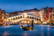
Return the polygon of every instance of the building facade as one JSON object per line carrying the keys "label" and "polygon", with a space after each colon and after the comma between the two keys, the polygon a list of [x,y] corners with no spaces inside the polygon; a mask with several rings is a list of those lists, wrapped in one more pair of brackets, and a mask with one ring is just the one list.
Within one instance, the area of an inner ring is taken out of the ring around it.
{"label": "building facade", "polygon": [[6,17],[6,15],[5,11],[0,9],[0,25],[3,25],[5,21]]}
{"label": "building facade", "polygon": [[[39,9],[41,10],[33,9],[29,10],[19,11],[11,13],[9,13],[9,17],[12,16],[21,15],[25,13],[29,15],[31,15],[39,17],[41,19],[37,20],[38,24],[39,22],[43,24],[49,23],[51,22],[52,24],[54,22],[53,18],[54,20],[54,16],[53,12],[54,14],[54,9],[46,7],[47,8]],[[24,22],[23,20],[22,22]],[[25,17],[26,17],[26,16],[25,15]],[[46,22],[47,23],[45,23],[45,22]]]}
{"label": "building facade", "polygon": [[[17,12],[9,13],[9,17],[13,16],[22,15],[23,18],[23,16],[27,18],[29,17],[31,19],[32,18],[35,19],[34,21],[34,25],[35,23],[41,23],[40,14],[39,12],[41,11],[36,9],[31,9],[31,10],[17,11]],[[24,22],[24,23],[26,22],[27,23],[28,22],[29,24],[30,20],[28,19],[28,20],[27,19],[22,21],[22,22]],[[31,15],[30,17],[29,15]],[[35,17],[32,17],[35,16]],[[37,20],[35,21],[35,20]],[[20,16],[19,16],[20,17]],[[35,17],[36,17],[36,18]],[[37,18],[37,19],[36,19]]]}
{"label": "building facade", "polygon": [[53,19],[53,14],[54,12],[53,11],[54,9],[52,8],[47,7],[40,10],[40,15],[42,23],[46,23],[44,22],[48,23],[53,23],[54,21],[52,22],[52,21],[54,18]]}
{"label": "building facade", "polygon": [[53,7],[50,13],[49,12],[50,16],[49,14],[50,18],[50,20],[49,18],[50,22],[50,23],[54,23],[54,9]]}
{"label": "building facade", "polygon": [[[34,20],[34,24],[47,24],[47,23],[54,23],[54,8],[49,8],[49,7],[46,7],[46,8],[40,9],[39,11],[38,9],[24,10],[24,11],[16,11],[16,12],[12,12],[12,13],[5,13],[5,11],[4,10],[0,10],[0,24],[4,24],[6,22],[6,19],[8,19],[10,17],[18,16],[18,17],[9,20],[14,20],[18,18],[19,21],[19,18],[27,17],[28,18],[29,17],[29,19],[26,19],[22,21],[22,24],[23,22],[25,23],[26,22],[27,23],[27,22],[29,23],[29,22],[32,22],[29,20],[30,19],[33,18],[33,19],[36,19]],[[19,16],[19,15],[22,15],[22,16]],[[35,16],[35,17],[32,17],[32,16]],[[37,20],[35,21],[35,20]],[[28,15],[29,15],[29,16]],[[31,16],[30,15],[31,15]],[[35,17],[36,17],[36,18]]]}

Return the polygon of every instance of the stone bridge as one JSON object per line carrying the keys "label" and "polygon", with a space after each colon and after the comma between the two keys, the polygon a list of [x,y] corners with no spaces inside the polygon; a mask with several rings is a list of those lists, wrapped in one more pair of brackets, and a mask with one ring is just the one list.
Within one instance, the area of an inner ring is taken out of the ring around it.
{"label": "stone bridge", "polygon": [[22,15],[18,15],[10,17],[9,16],[6,20],[5,18],[6,24],[7,22],[11,24],[20,22],[21,21],[27,20],[31,21],[34,20],[34,23],[38,23],[36,22],[41,21],[39,16],[30,15],[26,14],[20,14]]}

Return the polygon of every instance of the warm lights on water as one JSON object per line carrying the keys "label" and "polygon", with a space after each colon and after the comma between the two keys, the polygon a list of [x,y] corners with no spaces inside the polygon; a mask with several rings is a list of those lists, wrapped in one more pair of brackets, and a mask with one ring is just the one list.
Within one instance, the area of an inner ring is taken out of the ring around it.
{"label": "warm lights on water", "polygon": [[20,25],[11,25],[7,26],[0,26],[0,35],[7,36],[17,36],[15,35],[20,36],[54,36],[54,27],[53,27],[49,25],[34,25],[33,30],[26,30],[24,31],[21,27],[20,29]]}

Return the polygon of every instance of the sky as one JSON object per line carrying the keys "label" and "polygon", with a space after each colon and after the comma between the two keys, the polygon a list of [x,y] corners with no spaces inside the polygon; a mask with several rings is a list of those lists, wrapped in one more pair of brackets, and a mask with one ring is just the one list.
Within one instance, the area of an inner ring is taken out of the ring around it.
{"label": "sky", "polygon": [[48,6],[49,7],[54,7],[54,0],[0,0],[0,9],[4,10],[9,13],[9,12],[20,11],[31,9],[38,8],[36,9],[40,9]]}

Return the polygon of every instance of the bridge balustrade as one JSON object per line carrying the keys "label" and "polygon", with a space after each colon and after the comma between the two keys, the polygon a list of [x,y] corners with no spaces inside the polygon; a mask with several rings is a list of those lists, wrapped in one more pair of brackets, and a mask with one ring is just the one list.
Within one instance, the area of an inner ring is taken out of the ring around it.
{"label": "bridge balustrade", "polygon": [[[22,19],[20,18],[24,18],[26,17],[22,17],[24,16],[22,15],[18,16],[14,17],[16,16],[12,17],[14,18],[10,17],[12,19],[7,19],[10,21],[14,21]],[[29,15],[28,14],[26,18],[32,19],[36,20],[40,20],[39,17]]]}

